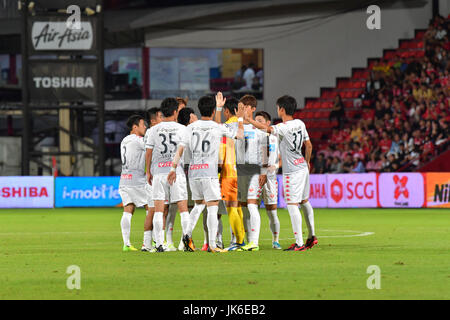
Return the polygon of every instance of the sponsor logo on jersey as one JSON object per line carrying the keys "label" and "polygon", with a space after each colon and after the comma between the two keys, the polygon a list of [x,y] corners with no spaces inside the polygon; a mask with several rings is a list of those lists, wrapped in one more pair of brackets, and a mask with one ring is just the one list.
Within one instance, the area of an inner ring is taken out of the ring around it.
{"label": "sponsor logo on jersey", "polygon": [[130,180],[132,180],[133,175],[131,174],[122,174],[121,177],[121,179]]}
{"label": "sponsor logo on jersey", "polygon": [[158,163],[158,167],[160,168],[167,167],[171,167],[172,165],[172,161],[167,161],[169,162],[162,162]]}
{"label": "sponsor logo on jersey", "polygon": [[302,163],[304,163],[304,161],[305,161],[303,157],[299,158],[294,160],[294,165],[298,165]]}
{"label": "sponsor logo on jersey", "polygon": [[196,170],[207,169],[209,168],[209,164],[194,164],[196,165],[191,165],[189,169],[192,170]]}
{"label": "sponsor logo on jersey", "polygon": [[245,131],[244,134],[245,139],[254,139],[255,137],[255,132],[253,131]]}

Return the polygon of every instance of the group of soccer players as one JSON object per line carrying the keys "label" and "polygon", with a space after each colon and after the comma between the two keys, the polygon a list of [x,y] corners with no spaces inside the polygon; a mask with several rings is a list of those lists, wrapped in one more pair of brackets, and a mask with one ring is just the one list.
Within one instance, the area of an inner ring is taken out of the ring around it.
{"label": "group of soccer players", "polygon": [[[183,99],[167,98],[163,100],[159,109],[154,108],[149,111],[149,129],[143,116],[133,115],[126,121],[131,133],[121,143],[122,170],[119,189],[124,208],[121,224],[124,251],[138,251],[130,242],[131,219],[136,207],[144,207],[147,213],[144,228],[144,238],[141,250],[145,252],[177,251],[172,238],[176,212],[180,212],[182,236],[177,250],[196,251],[192,235],[200,215],[203,214],[204,244],[200,250],[214,252],[239,251],[258,251],[261,222],[259,207],[260,197],[264,201],[272,235],[272,248],[282,249],[279,243],[280,222],[277,215],[278,187],[276,174],[281,164],[283,175],[284,194],[294,234],[295,242],[284,251],[303,251],[311,248],[318,243],[314,226],[314,212],[309,200],[309,172],[312,147],[305,125],[301,120],[292,118],[298,105],[293,97],[285,95],[277,99],[277,112],[282,122],[271,127],[271,116],[263,111],[256,112],[257,100],[253,95],[245,95],[239,100],[233,98],[225,99],[220,92],[215,96],[203,96],[198,101],[200,120]],[[231,244],[225,250],[222,238],[222,214],[228,215],[231,232]],[[303,213],[309,233],[305,244],[302,233],[302,219],[300,208]],[[301,153],[305,144],[305,156]],[[222,124],[222,113],[226,121]]]}

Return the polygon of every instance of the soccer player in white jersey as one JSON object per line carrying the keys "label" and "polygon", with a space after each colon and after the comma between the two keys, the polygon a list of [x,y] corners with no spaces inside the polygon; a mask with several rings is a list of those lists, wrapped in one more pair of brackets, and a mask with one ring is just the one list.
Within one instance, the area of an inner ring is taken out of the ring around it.
{"label": "soccer player in white jersey", "polygon": [[[236,149],[236,157],[238,181],[238,200],[243,210],[244,216],[244,223],[248,237],[248,244],[236,250],[253,251],[259,251],[259,239],[261,220],[258,208],[258,201],[263,187],[267,180],[268,159],[267,154],[267,134],[258,129],[250,123],[244,125],[244,140],[238,140],[235,145]],[[257,101],[255,97],[251,95],[245,95],[240,100],[240,106],[242,104],[251,118],[256,109]]]}
{"label": "soccer player in white jersey", "polygon": [[207,210],[207,221],[209,244],[210,252],[227,252],[216,245],[216,238],[218,227],[218,205],[221,198],[221,192],[218,174],[219,153],[223,136],[240,139],[243,139],[243,117],[244,111],[242,107],[238,112],[240,116],[238,130],[234,130],[227,125],[219,124],[213,121],[216,106],[216,102],[214,98],[210,96],[204,96],[199,99],[198,106],[201,116],[201,120],[194,122],[187,127],[187,132],[178,149],[176,156],[172,162],[172,166],[171,171],[168,177],[169,183],[175,184],[180,177],[177,167],[185,149],[190,152],[189,181],[192,194],[192,198],[195,202],[194,208],[191,212],[191,222],[187,231],[183,237],[184,244],[188,251],[192,251],[192,232],[194,227],[194,223],[205,207],[204,201],[206,202]]}
{"label": "soccer player in white jersey", "polygon": [[[277,173],[279,166],[279,158],[280,160],[279,151],[278,138],[272,134],[268,136],[269,153],[268,168],[267,181],[262,190],[262,196],[267,214],[269,219],[269,225],[272,235],[272,248],[280,250],[282,246],[279,244],[280,222],[277,214],[278,194],[278,188]],[[259,111],[255,113],[255,120],[270,127],[271,121],[271,117],[266,111]]]}
{"label": "soccer player in white jersey", "polygon": [[[153,234],[153,218],[155,210],[154,203],[152,196],[152,186],[146,181],[145,187],[147,191],[148,197],[148,208],[147,214],[144,225],[144,237],[142,246],[140,251],[147,252],[155,252],[157,248],[154,248],[152,244]],[[150,132],[150,128],[160,123],[162,120],[162,113],[158,107],[154,107],[148,110],[149,126],[144,137],[144,143],[148,142],[150,138],[149,134]],[[164,216],[168,215],[168,205],[166,204],[164,211]]]}
{"label": "soccer player in white jersey", "polygon": [[181,224],[184,234],[189,222],[189,214],[187,206],[187,199],[186,178],[182,166],[178,170],[178,178],[176,183],[170,185],[167,180],[174,156],[180,143],[185,135],[186,127],[176,122],[178,110],[178,103],[175,98],[167,98],[162,101],[160,108],[163,115],[163,121],[157,125],[151,128],[149,134],[150,140],[146,142],[146,168],[147,180],[153,187],[152,193],[155,206],[155,213],[153,219],[153,231],[155,235],[157,252],[163,252],[164,232],[163,213],[165,200],[171,203],[177,203],[181,219]]}
{"label": "soccer player in white jersey", "polygon": [[[308,248],[311,248],[318,243],[315,233],[314,222],[314,214],[312,206],[308,201],[310,185],[309,184],[309,175],[312,146],[304,123],[299,119],[294,119],[293,116],[297,108],[297,103],[294,97],[286,95],[281,97],[277,100],[277,111],[279,116],[283,122],[273,126],[264,125],[252,119],[250,114],[246,114],[246,119],[255,126],[265,131],[278,137],[282,161],[284,192],[295,238],[295,243],[284,251],[303,251]],[[305,246],[303,242],[301,214],[298,206],[300,203],[309,231],[309,236]],[[301,150],[303,143],[305,146],[305,156],[303,156]]]}
{"label": "soccer player in white jersey", "polygon": [[133,115],[127,121],[127,125],[130,130],[130,134],[123,139],[120,146],[122,166],[119,188],[119,195],[121,196],[124,209],[123,215],[121,221],[121,228],[123,240],[123,251],[137,251],[137,249],[131,245],[130,241],[131,221],[133,215],[136,207],[140,207],[144,206],[146,211],[148,210],[147,201],[147,193],[145,187],[146,180],[145,177],[145,147],[143,137],[147,129],[144,118],[138,115]]}

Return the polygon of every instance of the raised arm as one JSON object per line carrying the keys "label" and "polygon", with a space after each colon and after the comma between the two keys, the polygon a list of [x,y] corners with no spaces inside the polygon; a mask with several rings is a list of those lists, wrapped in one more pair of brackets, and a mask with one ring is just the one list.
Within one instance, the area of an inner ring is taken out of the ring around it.
{"label": "raised arm", "polygon": [[221,119],[222,109],[225,104],[226,100],[226,98],[224,98],[221,92],[218,92],[216,95],[216,110],[214,120],[217,123],[222,123]]}
{"label": "raised arm", "polygon": [[273,127],[265,124],[260,123],[253,119],[252,118],[249,114],[245,114],[245,121],[246,121],[251,124],[258,129],[259,129],[270,134],[272,133],[273,129]]}

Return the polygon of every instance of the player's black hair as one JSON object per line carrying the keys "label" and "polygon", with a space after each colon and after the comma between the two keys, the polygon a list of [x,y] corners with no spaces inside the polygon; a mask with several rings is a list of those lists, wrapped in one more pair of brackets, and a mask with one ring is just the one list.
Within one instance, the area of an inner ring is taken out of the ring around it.
{"label": "player's black hair", "polygon": [[267,121],[271,121],[271,117],[270,114],[266,113],[268,112],[263,111],[259,111],[255,113],[255,119],[257,116],[261,116]]}
{"label": "player's black hair", "polygon": [[297,108],[297,103],[294,97],[288,95],[284,95],[278,99],[276,103],[279,107],[284,109],[287,115],[293,116]]}
{"label": "player's black hair", "polygon": [[178,120],[177,118],[178,123],[183,124],[181,125],[187,126],[189,123],[190,119],[190,115],[194,113],[195,114],[194,110],[191,108],[186,107],[186,108],[181,109],[178,114]]}
{"label": "player's black hair", "polygon": [[178,110],[178,103],[176,99],[171,97],[167,98],[165,98],[161,103],[160,109],[164,117],[170,117],[174,115],[174,112]]}
{"label": "player's black hair", "polygon": [[161,112],[161,109],[157,107],[153,107],[148,110],[148,117],[150,121],[155,118],[156,118],[158,112]]}
{"label": "player's black hair", "polygon": [[216,103],[215,99],[211,96],[204,96],[200,98],[198,102],[198,106],[201,116],[206,117],[211,117],[216,107]]}
{"label": "player's black hair", "polygon": [[134,114],[129,117],[126,123],[126,125],[129,129],[131,131],[134,125],[139,126],[139,122],[142,120],[146,121],[145,120],[143,116]]}
{"label": "player's black hair", "polygon": [[228,97],[225,103],[224,108],[228,110],[232,115],[236,115],[236,114],[238,107],[239,100],[233,97],[229,98]]}

